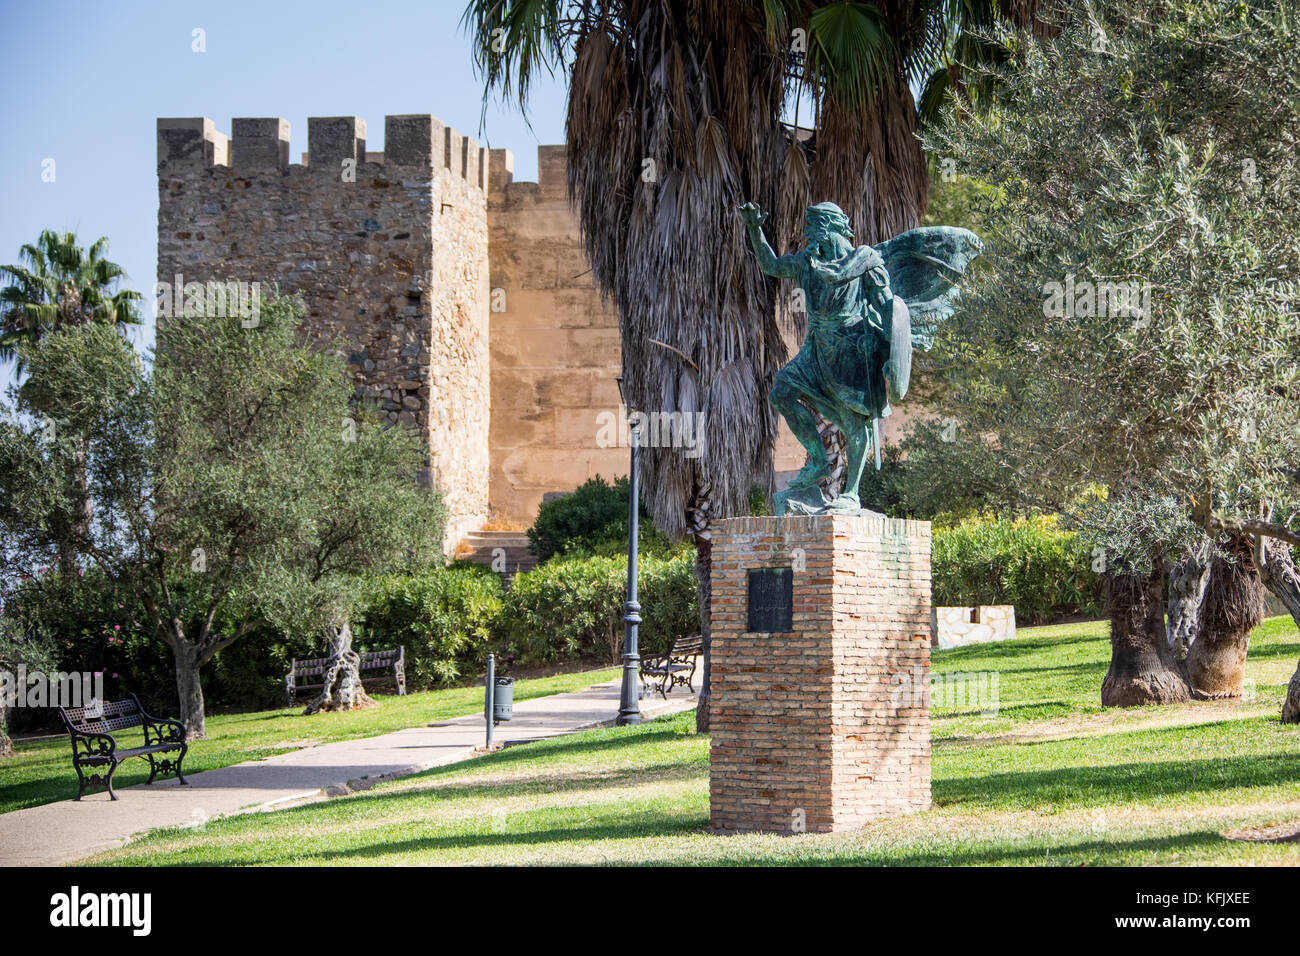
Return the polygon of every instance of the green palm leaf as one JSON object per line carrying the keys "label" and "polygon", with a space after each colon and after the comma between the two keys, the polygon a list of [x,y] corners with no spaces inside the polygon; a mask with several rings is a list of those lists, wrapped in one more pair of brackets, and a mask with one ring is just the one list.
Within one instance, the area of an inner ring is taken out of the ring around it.
{"label": "green palm leaf", "polygon": [[43,230],[35,244],[24,244],[19,251],[21,264],[0,266],[0,353],[0,361],[17,361],[21,373],[22,364],[19,346],[25,343],[34,344],[50,332],[61,327],[95,321],[108,322],[120,328],[141,322],[142,315],[138,304],[145,298],[138,292],[116,288],[126,275],[121,266],[104,258],[108,245],[107,237],[96,239],[86,251],[79,246],[75,234]]}

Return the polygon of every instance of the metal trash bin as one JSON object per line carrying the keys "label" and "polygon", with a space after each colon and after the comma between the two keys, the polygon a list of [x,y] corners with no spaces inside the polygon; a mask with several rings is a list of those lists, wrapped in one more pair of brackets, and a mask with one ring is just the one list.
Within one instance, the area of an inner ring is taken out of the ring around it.
{"label": "metal trash bin", "polygon": [[493,722],[511,721],[513,706],[513,688],[514,678],[508,677],[496,677],[493,698]]}

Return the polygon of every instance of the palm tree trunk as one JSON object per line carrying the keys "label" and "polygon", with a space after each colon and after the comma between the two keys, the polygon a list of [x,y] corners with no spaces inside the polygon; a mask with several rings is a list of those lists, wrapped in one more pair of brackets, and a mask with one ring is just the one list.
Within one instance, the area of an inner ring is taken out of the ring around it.
{"label": "palm tree trunk", "polygon": [[1243,690],[1245,665],[1251,633],[1263,618],[1263,587],[1255,564],[1251,539],[1240,535],[1229,542],[1227,559],[1215,553],[1210,562],[1210,576],[1202,609],[1199,632],[1187,655],[1186,670],[1193,697],[1200,699],[1227,699],[1241,697]]}
{"label": "palm tree trunk", "polygon": [[1112,659],[1101,689],[1102,706],[1133,706],[1186,701],[1190,699],[1190,691],[1174,660],[1173,653],[1166,639],[1163,601],[1164,579],[1163,569],[1158,562],[1148,576],[1109,574],[1105,582],[1105,603],[1110,620]]}
{"label": "palm tree trunk", "polygon": [[711,633],[711,539],[706,532],[695,536],[697,591],[700,609],[702,652],[702,674],[696,712],[696,733],[708,733],[710,724]]}
{"label": "palm tree trunk", "polygon": [[[1300,627],[1300,575],[1289,547],[1285,543],[1270,539],[1263,539],[1256,545],[1256,555],[1261,581],[1286,607],[1296,624]],[[1281,713],[1281,723],[1300,723],[1300,663],[1290,680]]]}

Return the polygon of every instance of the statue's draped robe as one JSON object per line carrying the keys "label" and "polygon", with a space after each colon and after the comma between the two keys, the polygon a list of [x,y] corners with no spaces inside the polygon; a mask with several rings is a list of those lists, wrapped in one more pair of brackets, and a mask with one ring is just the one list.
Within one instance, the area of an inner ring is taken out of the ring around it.
{"label": "statue's draped robe", "polygon": [[806,249],[797,255],[798,282],[804,293],[808,317],[808,332],[803,347],[777,375],[776,382],[793,389],[803,401],[845,431],[852,428],[855,419],[887,416],[889,409],[882,369],[888,354],[887,332],[879,306],[889,282],[879,268],[863,268],[875,250],[865,245],[832,262],[815,260]]}
{"label": "statue's draped robe", "polygon": [[958,280],[983,247],[979,239],[967,230],[948,227],[923,227],[906,232],[876,247],[860,246],[836,261],[817,260],[807,248],[796,254],[797,282],[804,292],[809,321],[808,336],[798,354],[776,375],[776,381],[794,390],[804,402],[845,431],[861,429],[861,419],[882,418],[891,413],[884,367],[890,356],[890,335],[894,295],[905,303],[911,316],[913,342],[925,350],[931,346],[936,328],[954,309]]}

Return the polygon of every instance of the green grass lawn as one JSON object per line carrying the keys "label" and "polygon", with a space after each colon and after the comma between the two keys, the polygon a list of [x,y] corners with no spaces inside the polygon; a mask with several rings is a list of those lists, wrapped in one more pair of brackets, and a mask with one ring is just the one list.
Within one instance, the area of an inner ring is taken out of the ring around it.
{"label": "green grass lawn", "polygon": [[935,653],[933,670],[940,675],[997,671],[998,712],[950,702],[935,707],[932,811],[886,820],[849,835],[708,836],[708,740],[693,733],[693,712],[630,728],[603,729],[521,746],[384,785],[363,794],[279,811],[226,818],[195,829],[157,832],[94,860],[98,864],[284,864],[303,865],[529,863],[756,864],[1085,864],[1300,863],[1300,842],[1233,841],[1222,834],[1244,828],[1300,821],[1300,728],[1277,722],[1284,685],[1300,655],[1300,636],[1287,618],[1264,623],[1253,639],[1247,674],[1254,687],[1244,701],[1105,710],[1096,702],[1110,652],[1104,624],[1089,623],[1031,630],[1014,642]]}
{"label": "green grass lawn", "polygon": [[[239,714],[207,716],[205,723],[209,739],[192,743],[183,767],[189,774],[262,758],[316,744],[378,735],[429,722],[473,713],[483,707],[483,688],[474,686],[379,697],[381,706],[369,710],[301,716],[301,707]],[[55,740],[19,743],[15,757],[0,762],[0,813],[77,796],[77,783],[68,738]],[[513,697],[516,701],[577,690],[618,677],[621,670],[612,668],[517,681]],[[125,787],[148,780],[148,761],[133,758],[122,765],[114,780],[115,787]]]}

